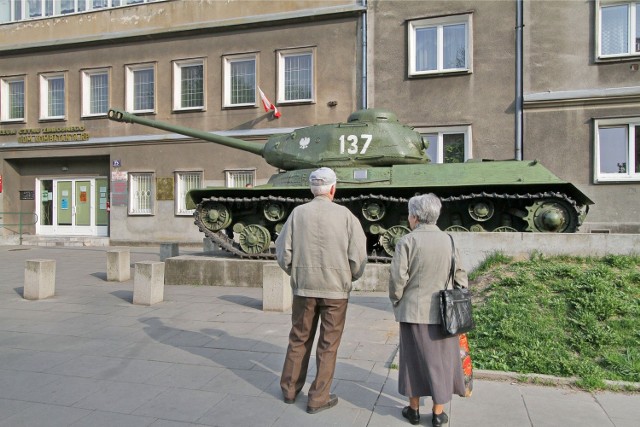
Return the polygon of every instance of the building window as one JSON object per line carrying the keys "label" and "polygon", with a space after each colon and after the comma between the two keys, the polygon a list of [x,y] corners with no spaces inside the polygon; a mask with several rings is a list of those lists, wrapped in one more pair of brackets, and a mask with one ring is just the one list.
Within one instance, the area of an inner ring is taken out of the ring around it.
{"label": "building window", "polygon": [[125,6],[133,4],[154,2],[159,0],[0,0],[0,23],[10,22],[76,13],[107,8],[112,8]]}
{"label": "building window", "polygon": [[225,178],[227,187],[253,187],[255,182],[255,169],[238,169],[232,170],[228,169],[230,170],[225,170]]}
{"label": "building window", "polygon": [[314,51],[311,49],[296,49],[296,50],[278,51],[278,103],[297,102],[313,102],[315,94],[314,91]]}
{"label": "building window", "polygon": [[60,73],[40,75],[40,119],[65,119],[65,75]]}
{"label": "building window", "polygon": [[409,76],[415,76],[456,72],[467,72],[471,70],[472,37],[471,24],[471,14],[458,15],[428,19],[423,19],[409,22],[408,29],[408,42]]}
{"label": "building window", "polygon": [[192,215],[195,209],[186,209],[186,196],[189,190],[193,189],[202,188],[202,180],[203,172],[175,172],[175,183],[176,187],[175,192],[176,196],[176,215]]}
{"label": "building window", "polygon": [[224,57],[224,107],[249,106],[255,106],[256,100],[256,79],[257,57],[254,53],[249,55],[241,55]]}
{"label": "building window", "polygon": [[173,98],[174,106],[174,110],[204,109],[204,103],[205,84],[204,77],[204,61],[200,59],[177,61],[173,62],[174,78],[174,94]]}
{"label": "building window", "polygon": [[145,65],[126,66],[126,111],[138,113],[155,112],[155,66],[152,64],[143,64]]}
{"label": "building window", "polygon": [[621,181],[640,181],[640,116],[639,118],[620,120],[611,119],[595,121],[595,163],[594,167],[595,175],[594,182]]}
{"label": "building window", "polygon": [[425,140],[429,142],[429,146],[427,151],[432,163],[462,163],[472,158],[471,141],[471,128],[466,126],[464,127],[438,128],[431,128],[419,130]]}
{"label": "building window", "polygon": [[155,190],[153,183],[153,173],[129,173],[129,214],[134,215],[151,215],[153,214]]}
{"label": "building window", "polygon": [[618,2],[614,4],[605,4],[600,6],[599,11],[599,42],[599,57],[610,57],[631,56],[640,55],[640,2]]}
{"label": "building window", "polygon": [[2,96],[0,103],[0,117],[2,121],[23,121],[25,118],[25,81],[24,77],[14,77],[10,78],[3,78],[0,83],[0,92]]}
{"label": "building window", "polygon": [[109,71],[106,69],[101,69],[97,70],[88,70],[82,72],[82,116],[93,116],[106,115],[109,107]]}

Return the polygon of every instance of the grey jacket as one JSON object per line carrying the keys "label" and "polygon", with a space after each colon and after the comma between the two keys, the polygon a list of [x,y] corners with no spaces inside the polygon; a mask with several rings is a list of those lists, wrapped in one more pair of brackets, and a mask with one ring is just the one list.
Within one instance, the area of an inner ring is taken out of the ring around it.
{"label": "grey jacket", "polygon": [[[397,244],[390,269],[389,296],[393,305],[396,321],[409,323],[432,324],[441,324],[439,308],[438,292],[443,289],[450,271],[451,257],[451,242],[448,234],[443,232],[435,225],[419,224],[412,232],[402,238]],[[458,283],[464,287],[468,286],[467,275],[461,264],[459,254],[456,247],[456,269],[455,276]]]}
{"label": "grey jacket", "polygon": [[276,241],[276,252],[278,264],[291,278],[290,282],[295,296],[337,299],[348,299],[352,286],[352,281],[356,280],[363,274],[367,259],[365,234],[357,218],[345,207],[332,202],[327,196],[317,196],[310,202],[295,208],[290,215]]}

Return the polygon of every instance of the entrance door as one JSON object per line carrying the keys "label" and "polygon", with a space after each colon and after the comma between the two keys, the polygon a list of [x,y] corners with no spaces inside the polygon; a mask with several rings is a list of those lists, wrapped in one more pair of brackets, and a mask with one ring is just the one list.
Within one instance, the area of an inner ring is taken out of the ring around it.
{"label": "entrance door", "polygon": [[106,203],[108,191],[106,178],[66,178],[64,179],[38,179],[36,185],[36,191],[40,199],[37,205],[37,212],[39,220],[36,229],[37,234],[48,235],[75,235],[108,236],[108,216]]}

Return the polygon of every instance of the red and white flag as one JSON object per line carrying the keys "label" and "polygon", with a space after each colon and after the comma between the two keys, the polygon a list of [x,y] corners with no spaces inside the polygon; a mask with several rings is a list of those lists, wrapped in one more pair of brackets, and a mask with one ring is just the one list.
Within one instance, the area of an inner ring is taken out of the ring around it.
{"label": "red and white flag", "polygon": [[281,117],[281,114],[275,105],[269,101],[269,100],[265,95],[259,86],[258,88],[261,98],[263,106],[266,112],[273,110],[273,114],[275,118],[277,118]]}

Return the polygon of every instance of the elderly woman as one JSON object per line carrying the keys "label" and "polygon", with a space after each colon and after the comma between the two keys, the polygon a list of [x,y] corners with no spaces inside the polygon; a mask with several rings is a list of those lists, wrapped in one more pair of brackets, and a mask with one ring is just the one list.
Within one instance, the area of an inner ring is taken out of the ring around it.
{"label": "elderly woman", "polygon": [[[433,193],[411,197],[408,203],[408,220],[412,232],[402,238],[397,244],[390,271],[389,296],[393,305],[396,321],[400,322],[399,371],[398,388],[400,394],[409,397],[409,405],[402,410],[402,414],[412,424],[419,424],[420,396],[432,396],[432,426],[440,426],[449,422],[443,406],[450,401],[453,394],[465,395],[464,377],[461,364],[458,336],[447,337],[441,331],[438,293],[444,288],[450,273],[452,248],[450,237],[435,225],[441,210],[441,201]],[[467,287],[467,274],[460,266],[459,255],[456,250],[456,279],[461,286]]]}

